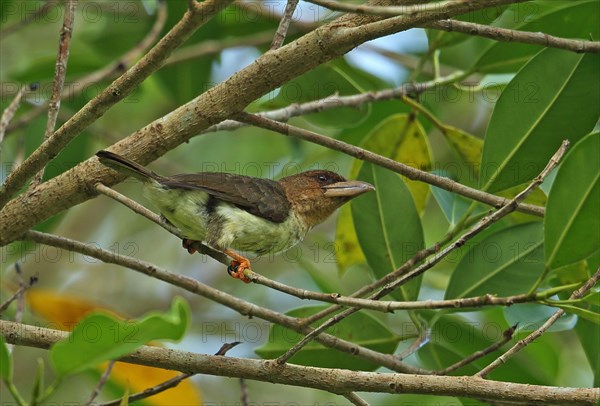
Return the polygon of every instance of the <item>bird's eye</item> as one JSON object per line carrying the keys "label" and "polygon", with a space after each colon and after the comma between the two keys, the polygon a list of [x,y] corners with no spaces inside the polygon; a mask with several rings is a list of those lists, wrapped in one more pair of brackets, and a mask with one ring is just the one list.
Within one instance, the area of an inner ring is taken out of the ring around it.
{"label": "bird's eye", "polygon": [[321,174],[317,176],[319,181],[324,183],[328,181],[328,177],[326,176],[327,175]]}

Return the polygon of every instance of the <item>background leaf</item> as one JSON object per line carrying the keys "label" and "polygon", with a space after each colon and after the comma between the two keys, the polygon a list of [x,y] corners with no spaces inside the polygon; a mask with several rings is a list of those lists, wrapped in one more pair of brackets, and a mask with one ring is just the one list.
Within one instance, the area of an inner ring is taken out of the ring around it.
{"label": "background leaf", "polygon": [[[597,0],[572,2],[540,1],[527,4],[517,4],[510,7],[493,25],[523,31],[542,32],[565,38],[578,38],[587,40],[591,38],[598,40],[600,32],[598,22],[600,18],[600,14]],[[481,72],[505,73],[514,72],[520,68],[534,55],[542,49],[539,45],[494,41],[485,39],[480,41],[485,49],[479,57],[475,59],[474,70]]]}
{"label": "background leaf", "polygon": [[[600,68],[600,55],[594,54],[583,55],[554,49],[545,49],[533,58],[510,82],[498,100],[490,121],[484,143],[482,164],[480,174],[480,188],[493,193],[529,181],[542,170],[563,139],[568,138],[574,143],[592,130],[600,114],[600,102],[597,96],[600,92],[600,81],[595,79]],[[575,111],[578,119],[571,118]]]}
{"label": "background leaf", "polygon": [[7,381],[12,381],[12,362],[11,355],[9,351],[6,343],[3,336],[0,335],[0,379]]}
{"label": "background leaf", "polygon": [[[417,120],[411,119],[409,115],[403,113],[390,116],[378,123],[362,141],[361,147],[370,151],[387,157],[410,166],[427,171],[431,169],[433,162],[430,146],[424,130]],[[336,242],[341,248],[337,253],[339,271],[343,273],[349,266],[365,262],[365,258],[358,242],[350,207],[345,205],[340,211],[336,232]],[[424,210],[429,193],[429,186],[423,183],[404,178],[405,183],[413,196],[416,207],[419,213]],[[350,178],[356,178],[363,163],[361,160],[354,160],[350,174]]]}
{"label": "background leaf", "polygon": [[535,222],[505,228],[487,237],[479,244],[473,246],[457,265],[452,275],[445,295],[446,299],[450,299],[477,296],[488,294],[503,296],[526,293],[531,287],[543,271],[543,228],[541,223]]}
{"label": "background leaf", "polygon": [[[354,201],[352,207],[352,213],[359,241],[368,262],[377,278],[381,278],[396,269],[424,247],[423,233],[420,219],[411,194],[398,175],[392,172],[369,163],[364,163],[359,174],[358,179],[374,184],[376,190]],[[400,300],[413,300],[417,298],[419,290],[421,278],[416,278],[392,293],[392,296]]]}
{"label": "background leaf", "polygon": [[571,264],[586,258],[600,247],[600,217],[598,209],[600,205],[600,133],[595,133],[587,136],[572,148],[559,169],[549,195],[546,215],[544,219],[546,248],[546,265],[551,269]]}
{"label": "background leaf", "polygon": [[[376,319],[366,313],[355,313],[334,326],[327,332],[341,338],[377,351],[388,354],[393,353],[398,345],[399,338],[384,325]],[[312,341],[290,359],[291,363],[327,368],[336,368],[369,371],[376,370],[379,366],[375,364],[339,351],[333,350],[313,341]],[[273,359],[284,353],[303,337],[301,335],[278,325],[274,325],[270,328],[268,342],[254,351],[264,359]],[[286,313],[290,316],[304,318],[323,310],[327,306],[313,306],[294,309]]]}
{"label": "background leaf", "polygon": [[59,375],[73,374],[95,366],[104,361],[118,358],[133,351],[152,340],[161,339],[179,340],[183,337],[190,317],[190,308],[182,298],[176,298],[173,302],[170,310],[166,313],[151,313],[138,321],[124,321],[108,315],[99,313],[91,314],[77,324],[70,336],[53,345],[50,354],[53,366]]}

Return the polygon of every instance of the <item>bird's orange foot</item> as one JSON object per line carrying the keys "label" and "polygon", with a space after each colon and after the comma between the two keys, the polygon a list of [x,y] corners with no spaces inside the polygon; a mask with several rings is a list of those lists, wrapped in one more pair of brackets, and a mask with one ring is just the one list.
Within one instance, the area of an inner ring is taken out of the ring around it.
{"label": "bird's orange foot", "polygon": [[198,241],[188,239],[184,239],[183,238],[182,243],[183,248],[187,250],[189,254],[193,254],[197,252],[195,248],[193,248],[193,244]]}
{"label": "bird's orange foot", "polygon": [[245,270],[251,270],[250,261],[246,258],[234,252],[229,250],[225,250],[224,253],[233,258],[233,260],[228,267],[227,270],[230,276],[234,278],[239,279],[245,283],[250,283],[251,281],[244,273]]}

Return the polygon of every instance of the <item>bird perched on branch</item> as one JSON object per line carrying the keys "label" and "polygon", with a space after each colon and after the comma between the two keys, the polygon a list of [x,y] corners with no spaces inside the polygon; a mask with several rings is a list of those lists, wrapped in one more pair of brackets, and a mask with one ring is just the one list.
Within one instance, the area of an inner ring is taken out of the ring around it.
{"label": "bird perched on branch", "polygon": [[323,170],[313,170],[282,178],[277,181],[228,173],[206,172],[161,176],[126,158],[108,151],[99,151],[96,155],[103,164],[125,175],[132,176],[144,182],[144,194],[168,221],[179,229],[185,237],[182,244],[191,254],[196,251],[191,247],[195,241],[201,241],[229,256],[232,260],[228,270],[230,275],[247,283],[250,281],[243,272],[250,267],[250,260],[232,250],[254,253],[259,256],[284,251],[299,243],[310,229],[325,220],[338,208],[351,199],[375,188],[369,183],[353,180],[347,180],[334,172]]}

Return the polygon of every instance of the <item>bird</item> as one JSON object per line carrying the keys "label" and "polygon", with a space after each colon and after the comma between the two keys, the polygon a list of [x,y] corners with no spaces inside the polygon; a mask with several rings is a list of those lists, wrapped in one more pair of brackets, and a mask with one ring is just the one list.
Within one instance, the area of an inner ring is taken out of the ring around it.
{"label": "bird", "polygon": [[192,255],[195,251],[192,245],[198,240],[225,254],[232,259],[228,269],[230,275],[247,283],[251,282],[244,272],[251,269],[250,260],[236,251],[251,253],[260,256],[282,252],[301,242],[309,230],[329,217],[334,211],[353,198],[376,189],[370,183],[354,180],[347,180],[337,173],[326,170],[310,170],[275,180],[222,172],[205,172],[177,174],[169,176],[160,176],[128,158],[106,150],[95,153],[102,164],[124,175],[131,176],[143,182],[145,196],[156,208],[167,221],[179,229],[184,237],[183,246]]}

